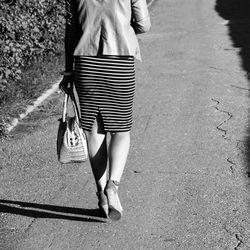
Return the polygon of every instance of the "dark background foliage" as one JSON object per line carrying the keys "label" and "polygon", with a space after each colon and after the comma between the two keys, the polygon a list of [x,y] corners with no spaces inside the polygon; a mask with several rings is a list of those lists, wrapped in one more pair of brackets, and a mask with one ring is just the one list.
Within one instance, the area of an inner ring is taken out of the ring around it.
{"label": "dark background foliage", "polygon": [[11,87],[12,81],[21,79],[22,69],[46,56],[59,54],[62,50],[62,46],[64,21],[64,0],[41,0],[37,1],[31,0],[1,0],[0,9],[0,93]]}

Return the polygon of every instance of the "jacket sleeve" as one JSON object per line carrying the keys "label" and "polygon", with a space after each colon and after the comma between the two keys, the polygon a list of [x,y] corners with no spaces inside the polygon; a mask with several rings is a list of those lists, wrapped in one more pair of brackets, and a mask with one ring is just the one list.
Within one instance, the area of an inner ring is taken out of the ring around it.
{"label": "jacket sleeve", "polygon": [[75,1],[71,0],[65,0],[66,14],[66,18],[65,37],[65,71],[69,72],[73,71],[73,55],[76,44],[76,17],[75,13],[76,13],[75,9],[75,5],[72,3]]}
{"label": "jacket sleeve", "polygon": [[132,0],[132,26],[134,29],[136,34],[144,33],[148,31],[150,29],[151,25],[151,23],[149,13],[147,6],[146,0]]}

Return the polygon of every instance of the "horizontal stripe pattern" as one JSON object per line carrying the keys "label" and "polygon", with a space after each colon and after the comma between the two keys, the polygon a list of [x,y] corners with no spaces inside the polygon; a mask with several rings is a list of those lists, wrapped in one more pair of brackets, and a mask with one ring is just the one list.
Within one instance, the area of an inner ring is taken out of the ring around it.
{"label": "horizontal stripe pattern", "polygon": [[134,59],[133,57],[115,56],[91,57],[93,56],[75,56],[74,79],[76,89],[79,99],[81,115],[81,125],[84,130],[90,131],[92,127],[97,115],[100,114],[102,118],[105,132],[121,132],[130,131],[132,126],[133,106],[133,102],[135,90],[135,72]]}

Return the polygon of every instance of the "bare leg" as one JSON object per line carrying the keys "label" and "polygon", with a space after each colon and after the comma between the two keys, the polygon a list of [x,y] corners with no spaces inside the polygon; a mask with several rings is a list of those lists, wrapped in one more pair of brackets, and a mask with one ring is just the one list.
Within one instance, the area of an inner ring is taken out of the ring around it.
{"label": "bare leg", "polygon": [[110,172],[109,174],[110,180],[120,182],[120,181],[126,162],[130,146],[130,132],[117,132],[115,133],[111,133],[111,138],[109,148],[109,158]]}
{"label": "bare leg", "polygon": [[107,197],[108,201],[108,215],[110,219],[114,220],[118,220],[122,217],[123,211],[118,195],[118,185],[120,181],[126,162],[129,150],[130,144],[130,132],[117,132],[115,133],[111,133],[111,137],[109,147],[109,165],[110,169],[109,174],[109,180],[104,191]]}
{"label": "bare leg", "polygon": [[106,134],[103,130],[102,125],[100,118],[100,116],[98,115],[94,124],[93,125],[91,132],[87,131],[85,131],[87,138],[88,143],[89,157],[92,169],[94,176],[96,182],[97,190],[100,191],[104,190],[107,180],[107,149],[106,138]]}

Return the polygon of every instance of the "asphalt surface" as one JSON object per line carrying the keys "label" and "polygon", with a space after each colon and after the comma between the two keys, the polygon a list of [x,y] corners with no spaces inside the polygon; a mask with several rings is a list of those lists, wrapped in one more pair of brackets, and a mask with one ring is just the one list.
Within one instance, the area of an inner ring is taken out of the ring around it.
{"label": "asphalt surface", "polygon": [[164,249],[171,250],[230,249],[235,250],[250,249],[250,223],[248,163],[249,127],[249,87],[248,72],[242,65],[244,60],[240,46],[235,46],[229,24],[222,17],[226,3],[221,5],[222,0],[156,0],[150,7],[152,22],[152,31],[139,37],[144,61],[137,64],[137,85],[134,112],[134,124],[132,132],[132,145],[127,165],[120,187],[120,198],[125,211],[122,220],[115,223],[101,218],[98,214],[94,182],[89,163],[79,164],[61,165],[57,162],[55,145],[58,122],[60,115],[62,94],[56,93],[18,126],[7,141],[1,142],[0,153],[0,163],[1,167],[0,184],[1,199],[0,204],[0,249],[56,249]]}

